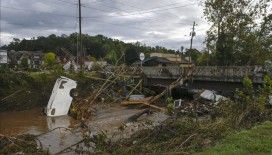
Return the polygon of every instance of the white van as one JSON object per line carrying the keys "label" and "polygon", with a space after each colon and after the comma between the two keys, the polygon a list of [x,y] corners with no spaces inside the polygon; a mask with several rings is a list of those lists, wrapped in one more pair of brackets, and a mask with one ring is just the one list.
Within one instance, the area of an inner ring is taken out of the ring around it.
{"label": "white van", "polygon": [[60,76],[62,77],[58,78],[54,86],[52,93],[45,111],[47,116],[58,116],[67,115],[70,108],[71,103],[73,98],[72,99],[71,95],[77,86],[77,82],[68,78]]}

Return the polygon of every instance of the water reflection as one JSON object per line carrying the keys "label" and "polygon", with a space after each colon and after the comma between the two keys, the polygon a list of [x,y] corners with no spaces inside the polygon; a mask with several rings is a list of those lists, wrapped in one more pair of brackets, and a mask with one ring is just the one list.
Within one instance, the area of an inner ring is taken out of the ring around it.
{"label": "water reflection", "polygon": [[82,139],[80,134],[70,130],[77,122],[69,116],[48,117],[42,113],[42,108],[35,108],[30,110],[13,112],[8,112],[0,113],[0,133],[8,136],[28,133],[37,135],[42,134],[42,135],[38,137],[42,144],[44,149],[48,149],[50,153],[54,154],[68,146]]}
{"label": "water reflection", "polygon": [[29,110],[23,111],[10,112],[6,112],[0,113],[0,133],[6,135],[13,135],[29,133],[30,134],[39,134],[48,131],[48,127],[46,122],[46,118],[42,113],[42,109],[40,108],[37,108]]}
{"label": "water reflection", "polygon": [[47,122],[47,126],[49,130],[52,130],[56,128],[70,128],[74,123],[74,121],[68,116],[60,116],[58,117],[46,117]]}
{"label": "water reflection", "polygon": [[22,111],[6,112],[0,113],[0,133],[6,135],[11,135],[24,134],[28,133],[31,134],[35,134],[35,135],[43,133],[59,127],[68,128],[72,127],[75,123],[75,120],[68,116],[52,117],[48,117],[42,113],[42,108],[35,108],[30,110]]}

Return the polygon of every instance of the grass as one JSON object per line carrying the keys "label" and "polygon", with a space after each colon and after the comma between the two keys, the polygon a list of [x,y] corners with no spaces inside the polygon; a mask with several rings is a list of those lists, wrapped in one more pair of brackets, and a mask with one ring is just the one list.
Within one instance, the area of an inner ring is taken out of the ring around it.
{"label": "grass", "polygon": [[249,130],[245,130],[231,135],[226,137],[226,138],[212,148],[200,153],[197,154],[199,155],[235,155],[247,155],[252,154],[257,155],[272,154],[272,133],[271,135],[272,127],[272,122],[267,121],[260,125],[258,125]]}

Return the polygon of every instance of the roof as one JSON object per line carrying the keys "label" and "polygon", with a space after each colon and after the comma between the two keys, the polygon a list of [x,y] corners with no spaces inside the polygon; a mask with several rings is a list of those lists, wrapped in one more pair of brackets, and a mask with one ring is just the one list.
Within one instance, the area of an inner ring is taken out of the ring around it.
{"label": "roof", "polygon": [[[149,58],[145,58],[142,62],[144,64],[148,62],[149,61],[153,61],[151,60],[156,61],[160,63],[174,63],[165,58],[157,57],[147,57]],[[141,64],[141,61],[138,61],[133,64],[139,65],[137,64]]]}
{"label": "roof", "polygon": [[150,57],[145,59],[144,58],[143,63],[145,63],[149,61],[154,60],[158,62],[165,63],[172,63],[172,62],[165,58],[157,57]]}

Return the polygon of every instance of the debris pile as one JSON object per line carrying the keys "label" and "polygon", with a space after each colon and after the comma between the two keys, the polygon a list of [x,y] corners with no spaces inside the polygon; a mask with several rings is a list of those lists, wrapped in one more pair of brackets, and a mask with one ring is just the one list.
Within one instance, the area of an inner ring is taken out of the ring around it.
{"label": "debris pile", "polygon": [[[88,86],[85,85],[84,87],[89,87],[88,92],[85,96],[82,96],[74,101],[70,110],[75,118],[80,119],[84,119],[88,118],[92,115],[93,111],[92,106],[96,103],[106,103],[108,104],[120,102],[129,98],[130,95],[134,93],[142,93],[142,79],[136,79],[134,75],[138,72],[138,68],[128,71],[127,67],[123,66],[118,67],[113,68],[107,67],[109,68],[103,68],[102,71],[96,72],[96,75],[83,75],[87,78],[92,81],[92,84]],[[129,72],[131,76],[126,75]]]}
{"label": "debris pile", "polygon": [[178,115],[196,115],[197,113],[197,116],[201,116],[205,115],[210,114],[213,108],[214,108],[213,105],[209,104],[210,103],[205,103],[197,101],[184,101],[179,107],[174,110]]}
{"label": "debris pile", "polygon": [[199,116],[207,115],[212,113],[215,107],[216,106],[217,106],[220,101],[224,101],[228,99],[227,98],[223,96],[217,94],[213,91],[208,90],[205,90],[200,92],[202,93],[194,95],[196,96],[194,100],[192,101],[187,101],[180,99],[174,101],[174,108],[176,113],[184,115],[184,114],[191,115],[195,115],[197,114]]}

